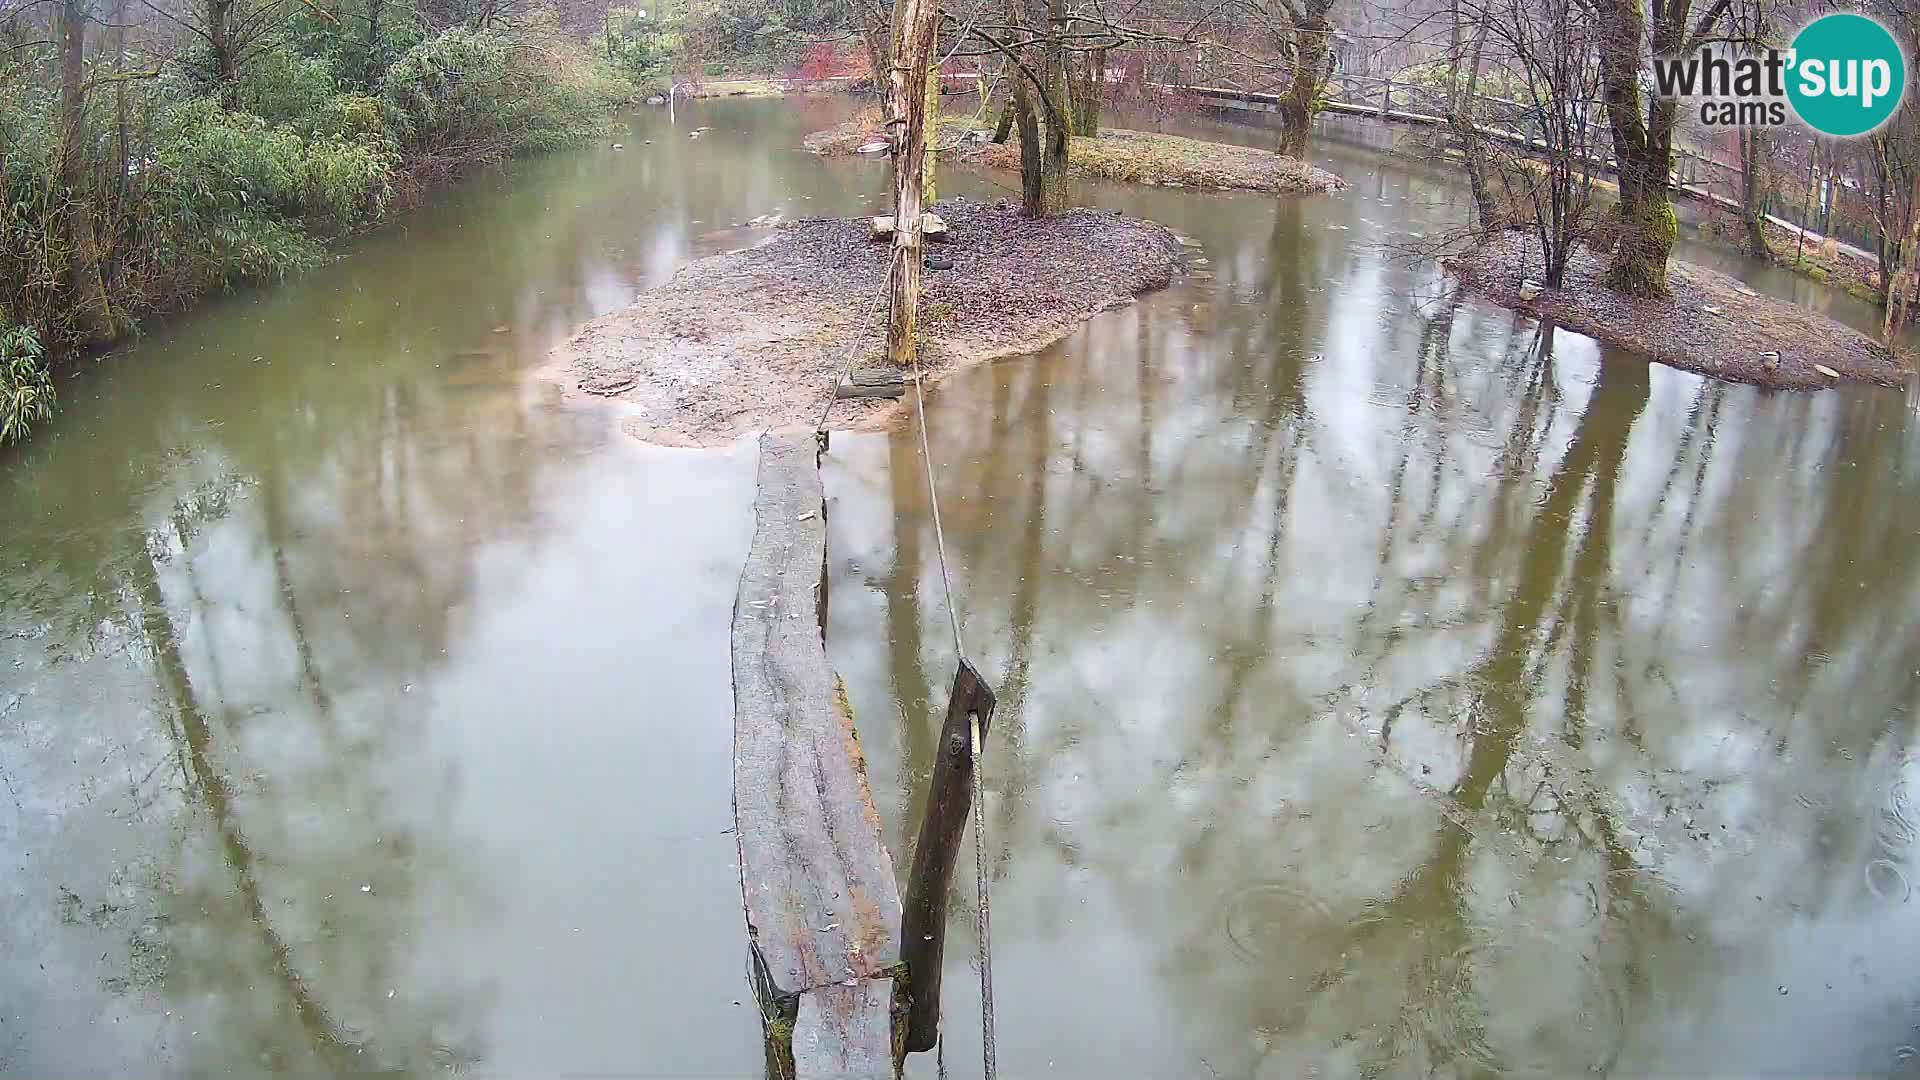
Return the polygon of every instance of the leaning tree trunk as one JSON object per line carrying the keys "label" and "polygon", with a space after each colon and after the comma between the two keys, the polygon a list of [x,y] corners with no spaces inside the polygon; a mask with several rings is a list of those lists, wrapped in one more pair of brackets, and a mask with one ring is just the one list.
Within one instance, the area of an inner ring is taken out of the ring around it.
{"label": "leaning tree trunk", "polygon": [[996,144],[1005,144],[1010,137],[1016,120],[1016,101],[1017,91],[1011,88],[1021,86],[1020,77],[1016,72],[1011,78],[1010,89],[1007,99],[1003,103],[990,140]]}
{"label": "leaning tree trunk", "polygon": [[1893,181],[1890,158],[1891,149],[1886,142],[1885,130],[1870,135],[1871,157],[1874,185],[1875,213],[1874,218],[1875,246],[1878,268],[1878,301],[1884,308],[1890,301],[1890,284],[1895,260],[1892,239],[1895,234],[1890,215],[1895,211],[1895,201],[1892,194]]}
{"label": "leaning tree trunk", "polygon": [[888,74],[887,123],[893,150],[895,190],[893,244],[890,272],[891,298],[889,311],[888,356],[896,365],[911,365],[917,358],[916,326],[922,259],[922,199],[929,118],[927,112],[929,75],[937,24],[937,0],[903,0],[897,9],[892,64]]}
{"label": "leaning tree trunk", "polygon": [[109,343],[115,335],[112,313],[103,278],[94,197],[91,188],[90,147],[85,114],[85,34],[87,15],[80,0],[64,0],[61,12],[62,58],[61,105],[62,127],[60,173],[67,200],[64,210],[64,239],[67,249],[67,283],[75,337],[83,346]]}

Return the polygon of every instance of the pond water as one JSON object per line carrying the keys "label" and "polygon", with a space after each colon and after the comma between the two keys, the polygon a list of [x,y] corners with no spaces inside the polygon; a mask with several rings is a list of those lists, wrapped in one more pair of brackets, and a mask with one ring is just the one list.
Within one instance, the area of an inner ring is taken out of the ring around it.
{"label": "pond water", "polygon": [[[1898,391],[1769,394],[1654,367],[1461,295],[1434,267],[1387,250],[1465,214],[1457,178],[1331,140],[1320,154],[1355,190],[1316,201],[1091,186],[1084,198],[1164,221],[1201,243],[1207,270],[1098,320],[1040,355],[963,372],[931,395],[928,418],[965,648],[1001,692],[986,768],[1000,1065],[1006,1074],[1199,1076],[1902,1073],[1920,1065],[1920,928],[1914,903],[1920,619],[1920,415]],[[554,341],[700,254],[753,240],[750,218],[855,213],[880,204],[879,170],[792,149],[847,106],[827,98],[643,112],[609,145],[516,166],[382,230],[328,270],[212,303],[64,384],[61,417],[0,467],[0,918],[0,1071],[30,1075],[370,1070],[748,1076],[761,1069],[733,862],[727,621],[748,533],[753,452],[650,449],[532,374]],[[848,682],[889,842],[901,867],[954,659],[913,431],[835,437],[829,462],[832,657]],[[950,1072],[979,1074],[970,887],[959,889],[946,977]],[[1005,196],[1012,178],[952,173],[942,194]],[[1841,318],[1871,324],[1845,297],[1805,293]]]}

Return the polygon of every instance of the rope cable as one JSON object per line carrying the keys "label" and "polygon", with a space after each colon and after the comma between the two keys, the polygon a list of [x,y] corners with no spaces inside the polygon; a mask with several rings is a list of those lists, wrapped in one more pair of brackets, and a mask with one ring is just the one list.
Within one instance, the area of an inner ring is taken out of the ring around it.
{"label": "rope cable", "polygon": [[[985,850],[984,796],[981,768],[982,739],[979,716],[971,715],[972,790],[971,794],[976,855],[976,956],[980,975],[984,1077],[989,1080],[995,1079],[996,1071],[990,937],[990,897]],[[965,659],[953,590],[925,413],[924,372],[916,346],[912,363],[916,418],[944,599],[957,659]],[[840,382],[849,379],[859,345],[871,330],[880,299],[889,293],[893,274],[890,266],[860,331],[848,347],[846,362],[838,381],[829,387],[815,431],[824,435],[826,422],[838,393]],[[945,1079],[944,1040],[936,1035],[936,1066],[939,1077]]]}
{"label": "rope cable", "polygon": [[873,303],[869,306],[866,320],[857,336],[849,343],[845,363],[839,377],[828,387],[824,404],[815,427],[816,434],[825,433],[827,417],[838,395],[840,385],[849,379],[861,344],[872,329],[874,314],[878,311],[881,298],[886,296],[890,288],[893,270],[889,264],[888,273],[882,276],[879,288],[875,295]]}
{"label": "rope cable", "polygon": [[984,796],[981,765],[982,741],[979,718],[975,715],[970,717],[974,766],[972,801],[975,838],[977,911],[976,918],[976,943],[982,1002],[983,1069],[985,1080],[994,1080],[996,1072],[995,1038],[990,939],[990,898],[985,849],[986,839],[983,804]]}

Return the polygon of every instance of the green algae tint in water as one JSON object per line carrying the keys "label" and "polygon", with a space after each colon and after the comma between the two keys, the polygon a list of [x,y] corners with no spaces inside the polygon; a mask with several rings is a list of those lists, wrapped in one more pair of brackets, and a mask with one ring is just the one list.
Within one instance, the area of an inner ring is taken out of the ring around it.
{"label": "green algae tint in water", "polygon": [[[1211,272],[1107,316],[1039,357],[974,370],[940,385],[928,413],[968,651],[1002,690],[987,772],[1002,1075],[1175,1076],[1899,1073],[1920,1040],[1913,909],[1920,423],[1900,393],[1765,394],[1656,369],[1461,296],[1431,268],[1391,260],[1381,247],[1464,216],[1464,191],[1371,152],[1327,141],[1324,164],[1356,182],[1352,193],[1305,202],[1100,187],[1082,193],[1196,237]],[[844,101],[692,105],[676,131],[648,112],[619,141],[477,180],[321,273],[210,305],[64,385],[69,407],[0,477],[0,845],[4,850],[0,1071],[30,1075],[370,1070],[748,1076],[760,1069],[731,836],[727,618],[749,524],[752,453],[651,450],[533,374],[550,344],[701,252],[754,239],[735,222],[873,208],[885,181],[870,163],[820,161],[793,148]],[[834,661],[847,678],[898,867],[952,667],[914,436],[837,435],[829,462]],[[957,901],[946,1008],[950,1069],[978,1074],[970,899]],[[950,174],[943,192],[1001,198],[1013,178]]]}
{"label": "green algae tint in water", "polygon": [[750,524],[751,454],[654,451],[621,434],[606,411],[572,406],[531,373],[554,341],[718,241],[706,234],[767,213],[863,209],[860,185],[784,148],[801,120],[765,110],[697,110],[716,131],[695,141],[646,112],[621,141],[473,180],[432,210],[400,220],[327,271],[210,304],[61,385],[66,407],[40,440],[7,455],[0,478],[0,849],[7,871],[0,886],[0,1073],[37,1076],[364,1071],[740,1075],[759,1064],[731,828],[728,614]]}
{"label": "green algae tint in water", "polygon": [[[1005,1072],[1183,1077],[1894,1074],[1910,1068],[1920,1028],[1919,930],[1911,900],[1920,598],[1920,422],[1900,392],[1766,394],[1649,366],[1464,297],[1433,268],[1392,261],[1380,249],[1467,213],[1452,181],[1330,146],[1325,164],[1357,181],[1349,196],[1306,202],[1093,190],[1197,237],[1213,272],[1101,320],[1034,360],[1001,364],[944,382],[928,415],[966,648],[1002,690],[987,768],[999,1062]],[[893,843],[923,792],[951,659],[913,433],[834,443],[832,652],[848,679]],[[949,1062],[976,1076],[971,919],[959,918],[948,981]]]}

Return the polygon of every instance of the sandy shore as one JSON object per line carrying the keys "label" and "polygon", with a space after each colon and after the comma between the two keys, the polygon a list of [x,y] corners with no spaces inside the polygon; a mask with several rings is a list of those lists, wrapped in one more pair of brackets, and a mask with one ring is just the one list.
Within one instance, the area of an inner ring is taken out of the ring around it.
{"label": "sandy shore", "polygon": [[[865,366],[882,362],[885,329],[884,284],[890,248],[870,240],[867,219],[808,219],[784,225],[763,245],[696,261],[628,307],[591,322],[554,350],[548,373],[581,392],[616,398],[633,408],[626,429],[647,442],[680,446],[722,445],[749,431],[811,429],[851,350]],[[929,245],[929,254],[951,260],[951,269],[927,269],[923,274],[922,363],[932,380],[965,366],[1040,349],[1101,312],[1169,282],[1183,250],[1177,236],[1163,227],[1105,211],[1077,210],[1041,220],[1024,219],[1013,204],[951,200],[935,208],[950,227],[951,243]],[[869,429],[886,426],[901,413],[898,401],[836,401],[829,427]]]}
{"label": "sandy shore", "polygon": [[1602,286],[1603,259],[1583,250],[1573,257],[1563,289],[1547,289],[1530,301],[1522,298],[1523,282],[1540,277],[1539,243],[1519,233],[1505,233],[1465,253],[1445,259],[1445,265],[1472,288],[1499,303],[1607,343],[1627,348],[1667,365],[1729,381],[1785,389],[1821,389],[1847,379],[1894,387],[1904,385],[1912,372],[1882,344],[1827,317],[1791,303],[1762,296],[1727,274],[1677,261],[1670,264],[1669,296],[1655,299],[1629,298]]}

